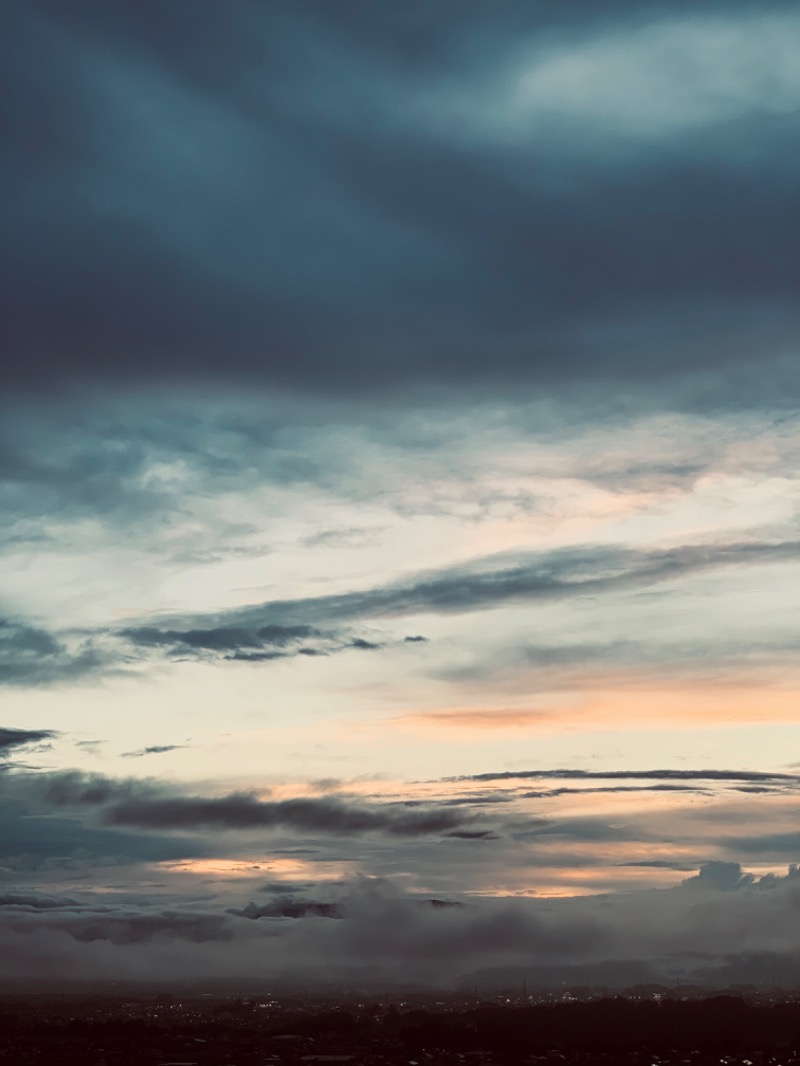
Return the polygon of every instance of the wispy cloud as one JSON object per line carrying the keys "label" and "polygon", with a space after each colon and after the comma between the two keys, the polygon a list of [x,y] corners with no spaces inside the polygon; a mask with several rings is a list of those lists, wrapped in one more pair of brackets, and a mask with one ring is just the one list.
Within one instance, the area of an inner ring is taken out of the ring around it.
{"label": "wispy cloud", "polygon": [[180,745],[173,744],[169,745],[152,745],[133,751],[122,753],[124,758],[139,758],[155,754],[163,754],[178,750],[184,749],[187,745]]}
{"label": "wispy cloud", "polygon": [[599,770],[569,769],[543,769],[539,770],[514,770],[482,773],[449,780],[489,781],[539,779],[574,780],[626,780],[631,779],[657,781],[767,782],[780,782],[800,785],[800,776],[781,772],[738,770],[700,769],[696,770],[688,769]]}

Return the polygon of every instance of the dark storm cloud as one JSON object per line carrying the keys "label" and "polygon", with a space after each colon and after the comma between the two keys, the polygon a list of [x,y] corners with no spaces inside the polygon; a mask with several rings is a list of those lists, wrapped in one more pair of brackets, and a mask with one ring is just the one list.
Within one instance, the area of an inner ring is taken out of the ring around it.
{"label": "dark storm cloud", "polygon": [[444,807],[416,810],[375,802],[352,802],[333,796],[266,801],[247,791],[212,797],[180,795],[167,786],[159,783],[117,779],[74,771],[47,774],[4,775],[7,795],[17,800],[50,808],[84,810],[95,813],[102,824],[113,827],[157,831],[220,829],[238,830],[277,829],[346,836],[367,833],[387,834],[391,837],[424,837],[457,831],[473,820],[468,814]]}
{"label": "dark storm cloud", "polygon": [[30,730],[0,727],[0,759],[13,749],[50,740],[58,735],[55,731],[46,729]]}
{"label": "dark storm cloud", "polygon": [[[765,9],[736,3],[704,13],[688,3],[571,6],[569,16],[537,5],[402,5],[402,11],[335,8],[317,2],[226,5],[181,0],[173,5],[35,4],[8,4],[2,58],[8,86],[3,202],[10,207],[2,296],[9,357],[4,363],[6,386],[51,387],[60,382],[236,381],[351,392],[423,383],[556,386],[578,382],[666,384],[694,376],[706,403],[789,402],[787,382],[751,369],[790,350],[797,326],[795,295],[800,281],[793,228],[798,114],[788,101],[749,100],[752,79],[732,48],[728,84],[746,76],[734,113],[709,111],[697,126],[662,126],[657,109],[644,131],[559,113],[558,91],[550,123],[507,136],[509,100],[481,127],[472,121],[528,45],[535,70],[554,56],[614,36],[653,22],[657,64],[669,84],[698,78],[698,98],[707,98],[702,47],[719,15],[743,38]],[[657,51],[659,27],[677,22],[701,42],[677,59]],[[766,14],[791,19],[792,7],[773,3]],[[725,389],[702,380],[707,371],[724,374]],[[447,111],[452,99],[466,100],[465,115]]]}
{"label": "dark storm cloud", "polygon": [[158,799],[133,799],[113,804],[105,811],[104,817],[108,824],[153,829],[183,829],[220,828],[242,830],[260,828],[289,828],[302,831],[348,835],[373,832],[409,837],[441,834],[456,829],[464,820],[462,816],[447,810],[403,813],[364,804],[347,803],[333,798],[303,798],[271,802],[261,801],[249,794],[233,794],[218,798],[178,797]]}

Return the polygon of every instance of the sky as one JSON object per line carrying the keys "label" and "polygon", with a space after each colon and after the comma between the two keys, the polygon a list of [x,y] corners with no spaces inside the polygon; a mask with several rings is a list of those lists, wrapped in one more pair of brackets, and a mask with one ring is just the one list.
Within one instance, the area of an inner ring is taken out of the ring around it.
{"label": "sky", "polygon": [[0,392],[0,979],[210,979],[395,984],[585,977],[612,984],[648,978],[795,982],[800,971],[798,790],[800,786],[798,238],[800,13],[794,3],[498,0],[371,4],[350,0],[137,0],[9,0],[0,45],[6,85],[1,156],[5,250],[0,288],[5,339]]}

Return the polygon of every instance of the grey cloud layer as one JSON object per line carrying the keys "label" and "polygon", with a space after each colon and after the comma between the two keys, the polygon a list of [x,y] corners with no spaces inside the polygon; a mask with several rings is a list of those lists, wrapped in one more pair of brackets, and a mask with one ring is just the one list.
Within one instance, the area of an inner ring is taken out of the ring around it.
{"label": "grey cloud layer", "polygon": [[[272,537],[262,523],[218,513],[209,502],[220,493],[262,494],[267,486],[281,486],[359,506],[379,501],[391,516],[440,515],[470,521],[491,518],[500,506],[516,514],[536,513],[548,501],[501,483],[509,451],[530,442],[534,452],[528,476],[578,479],[616,493],[689,490],[705,475],[730,465],[729,451],[745,436],[756,438],[751,448],[735,451],[737,472],[764,475],[765,443],[773,455],[768,465],[779,475],[795,469],[800,458],[797,419],[777,413],[723,413],[711,419],[682,414],[642,432],[640,405],[617,400],[565,407],[519,390],[513,401],[500,406],[493,397],[471,405],[454,389],[443,401],[399,411],[394,403],[364,405],[299,398],[292,401],[258,393],[226,399],[150,389],[146,398],[90,394],[57,404],[17,403],[0,418],[0,538],[7,549],[55,552],[87,516],[131,549],[185,566],[274,553],[287,547],[319,550],[359,544],[359,537],[381,536],[382,528],[353,529],[348,518],[339,530],[319,529],[290,544]],[[489,483],[476,495],[475,466],[488,473]],[[492,443],[488,455],[475,445],[485,433]],[[595,420],[604,412],[613,421],[600,431]],[[555,454],[542,454],[542,444],[558,447]],[[425,455],[423,474],[417,460]]]}
{"label": "grey cloud layer", "polygon": [[94,641],[80,637],[68,639],[39,627],[32,626],[18,620],[0,619],[0,684],[31,685],[67,682],[113,667],[113,663]]}
{"label": "grey cloud layer", "polygon": [[55,383],[217,380],[353,392],[429,384],[560,387],[571,383],[649,385],[658,401],[670,383],[693,379],[683,402],[786,404],[797,372],[791,359],[773,375],[752,370],[791,354],[796,339],[798,270],[793,226],[799,89],[782,59],[798,32],[793,5],[730,4],[704,12],[680,0],[664,5],[572,5],[569,15],[516,1],[492,6],[407,4],[397,11],[364,9],[346,16],[318,0],[262,6],[239,0],[222,11],[209,0],[171,5],[168,30],[148,5],[121,9],[96,2],[28,4],[10,3],[1,57],[10,86],[3,203],[13,207],[2,287],[10,357],[4,364],[5,383],[37,389]]}
{"label": "grey cloud layer", "polygon": [[[412,646],[426,643],[419,635],[376,641],[350,631],[350,624],[429,613],[448,615],[489,609],[504,605],[545,603],[585,596],[614,595],[686,578],[725,567],[792,562],[800,559],[800,541],[746,541],[648,550],[613,546],[588,546],[535,553],[496,555],[371,589],[311,598],[268,602],[219,614],[177,619],[169,626],[150,624],[78,635],[78,639],[51,634],[18,622],[5,622],[0,629],[0,683],[25,684],[61,681],[131,664],[148,652],[163,652],[175,658],[221,659],[236,662],[263,662],[300,656],[320,656],[348,650],[372,651],[394,643]],[[613,645],[571,648],[554,646],[527,650],[523,655],[530,661],[553,662],[613,656]]]}
{"label": "grey cloud layer", "polygon": [[104,814],[106,822],[112,825],[156,829],[224,828],[228,829],[289,828],[304,831],[347,835],[366,832],[379,832],[408,837],[457,831],[465,820],[463,815],[448,810],[417,812],[405,812],[361,804],[349,803],[331,798],[305,798],[270,802],[260,801],[246,793],[217,798],[182,797],[176,798],[129,800],[111,805]]}
{"label": "grey cloud layer", "polygon": [[306,619],[336,621],[431,612],[443,614],[479,610],[517,602],[535,602],[634,589],[681,578],[720,567],[800,560],[800,541],[782,542],[739,542],[703,545],[688,545],[672,549],[652,550],[589,546],[538,553],[491,556],[380,588],[304,600],[274,602],[229,613],[222,618],[226,629]]}
{"label": "grey cloud layer", "polygon": [[452,779],[468,781],[499,781],[537,779],[576,780],[614,780],[687,781],[781,783],[800,783],[800,776],[788,773],[739,770],[700,769],[696,770],[671,769],[620,770],[602,771],[559,769],[490,772]]}
{"label": "grey cloud layer", "polygon": [[[157,959],[158,980],[203,975],[271,978],[279,974],[308,983],[349,979],[396,983],[504,980],[517,970],[551,983],[581,974],[612,985],[630,983],[632,972],[646,973],[654,980],[688,976],[703,966],[711,980],[725,982],[725,975],[737,966],[741,980],[758,973],[767,960],[782,977],[796,962],[800,948],[792,918],[798,904],[797,869],[759,879],[735,864],[709,864],[676,888],[623,896],[566,900],[471,900],[463,907],[404,893],[387,880],[364,878],[343,887],[329,903],[311,898],[216,910],[209,902],[182,909],[88,897],[79,900],[26,894],[0,901],[0,969],[14,964],[16,976],[70,978],[79,959],[82,976],[152,977]],[[281,922],[251,920],[262,917],[295,919]],[[36,952],[27,950],[31,934],[36,936]],[[654,908],[659,914],[658,924],[651,921]]]}
{"label": "grey cloud layer", "polygon": [[66,913],[62,910],[48,912],[45,919],[34,924],[28,915],[37,912],[21,910],[17,915],[0,910],[0,924],[13,933],[62,934],[81,944],[104,942],[116,945],[126,945],[156,941],[222,942],[233,940],[233,934],[224,915],[174,911],[146,914],[115,913],[109,909],[102,913],[94,913],[76,908],[76,913]]}
{"label": "grey cloud layer", "polygon": [[[627,845],[632,862],[642,843],[667,845],[681,834],[695,849],[712,848],[730,861],[742,855],[797,857],[800,837],[787,827],[785,805],[800,783],[798,776],[780,772],[707,769],[598,771],[544,769],[488,773],[453,779],[448,783],[475,782],[497,786],[485,795],[452,795],[421,798],[413,785],[402,798],[353,796],[342,793],[274,800],[246,792],[199,796],[160,781],[116,778],[73,771],[3,774],[0,783],[7,805],[4,854],[68,854],[72,851],[142,859],[188,855],[228,854],[244,841],[247,849],[267,831],[274,842],[283,833],[299,833],[318,840],[348,836],[354,840],[338,857],[383,862],[381,841],[417,841],[419,846],[478,846],[484,843],[497,851],[476,857],[473,871],[481,880],[484,862],[499,862],[507,871],[531,865],[555,867],[607,862],[590,849],[607,841]],[[623,825],[610,822],[608,813],[579,817],[555,814],[538,803],[567,795],[626,792],[683,793],[701,790],[721,803],[707,811],[708,826],[696,824],[698,809],[688,806],[663,816],[657,807],[651,815],[627,816]],[[744,809],[728,797],[754,787],[779,797],[784,806],[772,809],[774,832],[765,832],[753,801]],[[586,786],[514,791],[505,787],[532,780],[584,782]],[[558,841],[590,851],[561,855],[551,847]],[[532,852],[509,852],[509,840],[532,847]],[[429,860],[419,851],[408,856],[411,866]],[[235,835],[226,845],[214,830],[228,830]],[[375,837],[364,852],[356,838]],[[448,857],[455,871],[462,859],[454,853]]]}
{"label": "grey cloud layer", "polygon": [[[762,864],[798,861],[800,836],[794,829],[798,775],[776,771],[696,769],[571,770],[567,768],[493,772],[447,781],[438,798],[427,781],[400,787],[392,794],[358,795],[342,791],[283,800],[244,792],[208,795],[159,780],[120,779],[75,771],[23,772],[11,768],[1,775],[0,862],[7,874],[4,904],[18,914],[66,912],[78,889],[115,882],[141,883],[161,910],[181,910],[188,891],[224,891],[233,915],[265,918],[354,915],[349,904],[342,907],[329,879],[332,867],[403,878],[421,891],[439,897],[502,890],[526,895],[562,886],[565,875],[594,891],[630,890],[630,867],[639,867],[648,884],[664,883],[671,871],[704,868],[684,886],[691,892],[781,887],[783,881],[745,876],[738,865],[745,857]],[[106,934],[84,918],[66,923],[80,942],[145,942],[164,937],[194,941],[193,923],[174,934],[158,922],[108,923]],[[310,880],[305,886],[287,884],[281,894],[294,905],[284,912],[268,903],[244,908],[229,896],[233,890],[258,892],[274,874],[271,863],[284,857],[305,864]],[[643,794],[703,792],[707,803],[645,803],[619,810],[599,804],[596,814],[552,801],[582,793],[633,791]],[[18,748],[37,743],[42,731],[9,731]],[[645,892],[641,904],[641,930],[656,899]],[[774,793],[768,800],[739,792],[753,788]],[[331,908],[305,908],[307,901],[332,903]],[[560,786],[529,790],[531,780]],[[203,925],[212,940],[225,930]],[[796,891],[796,871],[791,870],[786,885]],[[163,895],[172,883],[177,894],[171,902]],[[644,953],[659,951],[649,941]]]}
{"label": "grey cloud layer", "polygon": [[467,813],[445,808],[417,810],[398,805],[346,800],[335,796],[298,798],[273,801],[259,799],[255,794],[243,792],[211,797],[182,795],[165,785],[132,779],[122,780],[74,771],[65,771],[51,774],[5,775],[4,788],[11,798],[52,809],[96,812],[100,823],[106,826],[158,831],[226,829],[230,830],[291,829],[302,832],[348,836],[363,833],[381,833],[396,837],[409,837],[457,833],[473,819]]}

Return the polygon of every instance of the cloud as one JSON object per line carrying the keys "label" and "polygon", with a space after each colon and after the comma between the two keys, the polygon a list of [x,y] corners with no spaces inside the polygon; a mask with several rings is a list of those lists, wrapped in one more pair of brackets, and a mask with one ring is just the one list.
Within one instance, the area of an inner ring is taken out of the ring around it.
{"label": "cloud", "polygon": [[696,791],[704,786],[700,783],[695,785],[681,784],[659,784],[623,786],[610,786],[579,788],[571,788],[567,787],[552,789],[528,791],[521,794],[524,798],[539,798],[556,797],[565,795],[610,794],[637,792],[687,792]]}
{"label": "cloud", "polygon": [[182,631],[151,626],[120,631],[123,637],[152,646],[173,645],[184,636],[200,633],[194,645],[206,648],[251,647],[265,642],[258,634],[276,627],[297,628],[381,617],[388,618],[421,613],[458,614],[490,609],[506,604],[547,602],[589,595],[610,594],[676,580],[724,567],[793,561],[800,558],[800,541],[765,542],[744,541],[648,550],[614,546],[586,546],[528,553],[505,553],[477,558],[468,563],[420,574],[406,580],[371,589],[293,600],[274,601],[230,611],[218,619],[214,628]]}
{"label": "cloud", "polygon": [[[297,657],[325,656],[349,650],[381,650],[389,643],[352,635],[348,630],[323,630],[311,624],[269,622],[247,626],[222,624],[188,629],[165,628],[149,625],[119,629],[101,628],[90,631],[55,633],[20,623],[0,620],[0,684],[20,686],[47,685],[81,681],[88,676],[122,672],[134,669],[152,652],[166,654],[170,659],[250,663],[269,662]],[[409,643],[422,643],[426,638],[415,638]]]}
{"label": "cloud", "polygon": [[800,832],[790,829],[786,831],[771,832],[763,831],[749,834],[743,833],[727,835],[724,842],[728,848],[736,852],[747,855],[757,854],[763,856],[784,856],[793,858],[800,854]]}
{"label": "cloud", "polygon": [[366,833],[386,834],[391,837],[419,837],[444,834],[461,829],[472,819],[463,813],[446,807],[418,810],[368,801],[354,802],[331,796],[266,801],[249,791],[209,797],[180,795],[168,787],[157,783],[115,779],[96,774],[65,771],[51,774],[8,775],[5,782],[8,793],[23,800],[53,808],[97,811],[102,824],[113,827],[161,831],[219,829],[237,830],[282,829],[343,836]]}
{"label": "cloud", "polygon": [[0,727],[0,758],[15,748],[39,743],[53,739],[58,735],[55,731],[46,729],[30,730]]}
{"label": "cloud", "polygon": [[[273,622],[252,627],[222,625],[187,630],[161,629],[155,626],[145,626],[121,630],[118,636],[138,648],[164,649],[172,658],[196,657],[207,660],[218,658],[230,662],[261,663],[296,657],[311,657],[326,656],[351,649],[362,650],[376,650],[386,647],[383,643],[323,630],[309,624],[279,624]],[[310,640],[315,644],[303,643]]]}
{"label": "cloud", "polygon": [[703,864],[695,876],[686,879],[677,887],[694,891],[709,889],[716,891],[727,892],[749,890],[773,890],[800,886],[800,867],[796,864],[791,864],[784,876],[772,872],[759,876],[745,871],[738,862],[711,861]]}
{"label": "cloud", "polygon": [[707,13],[642,22],[632,26],[613,24],[602,34],[575,33],[575,39],[532,49],[527,61],[523,49],[519,49],[501,92],[484,93],[483,103],[476,97],[462,115],[465,121],[486,122],[486,135],[577,141],[579,130],[589,142],[583,150],[590,154],[598,151],[600,139],[648,145],[744,116],[790,113],[800,106],[800,78],[792,58],[800,44],[800,21],[793,12],[769,7],[757,12]]}
{"label": "cloud", "polygon": [[354,527],[352,528],[324,530],[308,535],[302,539],[302,543],[305,547],[314,548],[324,547],[345,548],[363,548],[378,542],[383,529]]}
{"label": "cloud", "polygon": [[698,873],[682,882],[682,887],[692,889],[697,888],[701,889],[708,888],[719,891],[731,891],[752,886],[757,879],[753,875],[744,873],[740,864],[733,862],[714,861],[702,865]]}
{"label": "cloud", "polygon": [[471,830],[466,829],[462,830],[452,830],[445,834],[449,838],[461,840],[495,840],[499,839],[498,835],[490,830]]}
{"label": "cloud", "polygon": [[[17,623],[0,626],[0,683],[44,684],[80,678],[88,674],[131,668],[147,652],[162,652],[171,657],[256,663],[297,656],[323,656],[349,649],[374,650],[396,644],[398,640],[371,640],[348,632],[348,624],[420,614],[457,615],[519,604],[550,603],[590,596],[611,596],[688,578],[724,568],[795,562],[800,558],[800,542],[744,540],[655,549],[633,548],[620,545],[588,545],[535,552],[507,552],[481,557],[371,589],[289,600],[276,600],[223,612],[195,615],[186,626],[149,624],[83,632],[77,642]],[[518,654],[525,660],[545,664],[606,657],[613,651],[643,655],[641,643],[527,647]],[[403,637],[399,643],[426,643]]]}
{"label": "cloud", "polygon": [[38,913],[47,915],[34,922],[21,911],[16,919],[12,914],[5,922],[6,929],[19,934],[40,937],[48,932],[66,936],[82,944],[105,942],[120,946],[156,942],[186,941],[197,943],[230,941],[234,938],[225,915],[182,911],[165,911],[161,913],[125,913],[122,908],[115,912],[111,907],[100,913],[92,913],[92,909],[76,907],[73,913],[66,914],[61,909]]}
{"label": "cloud", "polygon": [[624,867],[662,869],[680,871],[692,871],[696,867],[684,862],[668,860],[638,860],[619,864]]}
{"label": "cloud", "polygon": [[297,919],[310,917],[315,918],[321,918],[340,919],[344,917],[342,911],[341,904],[308,900],[297,901],[283,900],[278,902],[259,905],[251,902],[241,909],[231,909],[229,913],[252,920],[263,918],[284,918]]}
{"label": "cloud", "polygon": [[[204,976],[283,976],[283,980],[337,981],[350,978],[388,980],[390,988],[402,982],[452,979],[463,967],[483,958],[501,959],[529,955],[574,957],[578,941],[590,949],[605,938],[592,919],[576,918],[571,927],[515,905],[460,907],[454,901],[407,896],[390,883],[376,879],[362,879],[351,884],[341,904],[343,920],[326,922],[297,920],[280,923],[242,920],[277,916],[269,903],[263,915],[253,903],[218,915],[209,909],[152,909],[136,912],[124,906],[84,904],[70,913],[0,915],[1,960],[9,958],[8,948],[22,949],[20,974],[65,977],[67,967],[83,959],[81,973],[85,977],[116,971],[116,980],[139,973],[151,980],[160,946],[170,944],[170,951],[158,973],[159,982],[188,974],[201,981]],[[333,917],[326,906],[312,901],[298,918]]]}
{"label": "cloud", "polygon": [[[800,776],[743,769],[637,769],[643,728],[675,726],[658,764],[685,766],[683,731],[713,720],[724,756],[699,755],[693,765],[745,766],[766,721],[779,744],[792,718],[792,581],[800,556],[796,533],[798,269],[793,215],[799,178],[800,18],[788,2],[640,5],[473,3],[358,5],[346,14],[326,0],[175,4],[167,34],[154,6],[10,1],[0,60],[8,87],[0,202],[8,208],[0,296],[7,356],[0,367],[0,537],[4,547],[0,685],[62,687],[21,694],[20,722],[51,721],[74,736],[100,736],[91,716],[106,715],[104,744],[128,760],[170,753],[179,765],[181,744],[147,744],[162,710],[191,713],[206,741],[226,721],[218,766],[205,744],[184,759],[232,776],[192,786],[76,773],[19,773],[12,757],[57,737],[51,729],[0,729],[0,864],[8,881],[0,916],[0,970],[50,975],[335,973],[404,982],[521,965],[677,968],[676,953],[704,949],[718,965],[734,943],[745,957],[799,949],[795,874],[763,876],[771,860],[798,858],[792,801]],[[329,898],[321,882],[357,870],[395,876],[411,893],[369,880],[353,886],[346,921],[288,921]],[[537,771],[498,737],[468,735],[457,728],[531,728],[548,715]],[[457,889],[469,894],[603,892],[602,901],[471,900],[465,909],[419,904]],[[306,888],[252,911],[251,884],[285,877]],[[409,706],[405,721],[448,728],[427,750],[388,723]],[[349,785],[286,781],[287,765],[321,781],[342,758],[357,775]],[[579,730],[620,724],[634,724],[587,756]],[[615,889],[667,883],[681,870],[694,874],[680,890],[615,896]],[[415,781],[368,783],[378,768]],[[283,783],[250,792],[260,772]],[[153,898],[121,898],[147,881]]]}
{"label": "cloud", "polygon": [[616,770],[600,771],[577,769],[543,769],[534,770],[489,772],[448,779],[454,781],[491,781],[541,779],[572,780],[624,780],[629,779],[659,781],[758,782],[800,784],[800,776],[788,773],[764,771],[707,769],[696,770],[676,769]]}
{"label": "cloud", "polygon": [[133,751],[122,753],[122,757],[129,758],[138,758],[153,754],[161,754],[183,749],[187,745],[153,745]]}
{"label": "cloud", "polygon": [[227,907],[224,913],[205,903],[191,907],[136,906],[99,896],[60,908],[26,911],[0,908],[0,971],[7,975],[13,959],[16,976],[48,976],[63,980],[114,973],[116,980],[137,975],[162,982],[189,975],[193,980],[254,977],[302,982],[306,987],[326,983],[369,982],[386,988],[415,984],[505,986],[518,975],[552,985],[564,981],[630,985],[637,972],[667,983],[705,971],[707,980],[721,983],[737,967],[740,981],[760,972],[765,959],[772,957],[782,975],[790,958],[797,960],[800,944],[790,919],[797,906],[796,871],[774,878],[769,890],[761,890],[759,880],[732,868],[723,878],[707,874],[705,882],[648,892],[577,899],[470,899],[465,906],[453,905],[463,901],[403,892],[396,883],[380,878],[361,878],[349,883],[334,899],[313,897]]}
{"label": "cloud", "polygon": [[231,651],[246,648],[260,648],[266,645],[282,648],[302,640],[321,635],[319,631],[308,625],[282,625],[270,624],[251,630],[234,627],[218,627],[206,629],[178,630],[161,630],[151,626],[122,630],[121,635],[132,643],[147,647],[167,646],[174,650],[182,645],[188,648],[215,651]]}
{"label": "cloud", "polygon": [[[4,200],[20,206],[8,229],[9,263],[2,289],[10,351],[4,366],[6,389],[40,391],[87,380],[117,387],[175,381],[331,395],[409,395],[425,386],[513,393],[522,385],[558,392],[588,384],[645,386],[653,402],[718,403],[723,394],[704,375],[719,374],[729,402],[787,404],[787,389],[751,365],[779,358],[796,327],[797,268],[784,222],[792,203],[797,82],[791,55],[798,19],[782,5],[699,14],[674,1],[654,17],[582,6],[570,19],[519,3],[426,17],[424,36],[412,16],[359,13],[344,32],[339,18],[316,4],[307,11],[239,5],[224,24],[211,5],[175,13],[175,37],[165,43],[151,12],[114,10],[98,21],[84,8],[54,11],[13,3],[4,53],[12,103]],[[297,62],[286,65],[287,41]]]}
{"label": "cloud", "polygon": [[69,908],[77,905],[75,900],[67,898],[61,898],[30,894],[10,893],[0,894],[0,908],[18,908],[22,910],[34,912]]}
{"label": "cloud", "polygon": [[75,680],[97,673],[109,665],[103,652],[88,638],[67,643],[44,629],[9,619],[0,619],[0,684],[23,685],[49,684]]}
{"label": "cloud", "polygon": [[365,804],[351,804],[332,798],[306,798],[269,802],[261,801],[251,794],[242,793],[216,798],[180,797],[157,799],[132,799],[113,804],[105,810],[104,819],[110,825],[155,829],[182,829],[221,828],[225,829],[290,828],[305,832],[317,832],[342,835],[376,832],[409,837],[440,834],[457,829],[464,817],[447,810],[404,813]]}
{"label": "cloud", "polygon": [[[332,902],[304,899],[281,899],[265,904],[257,904],[251,901],[242,909],[230,909],[228,913],[253,920],[264,918],[289,918],[295,920],[305,918],[325,918],[342,920],[359,917],[362,901],[358,886],[351,887],[351,891],[338,901]],[[409,898],[410,906],[438,909],[464,907],[465,903],[450,900]]]}
{"label": "cloud", "polygon": [[88,871],[95,877],[102,878],[107,867],[175,861],[208,856],[217,850],[212,840],[183,835],[121,830],[88,824],[72,812],[66,817],[50,810],[40,815],[30,813],[16,797],[16,791],[6,783],[3,792],[6,803],[0,819],[0,865],[7,871],[13,869],[42,877],[49,872],[59,878]]}

